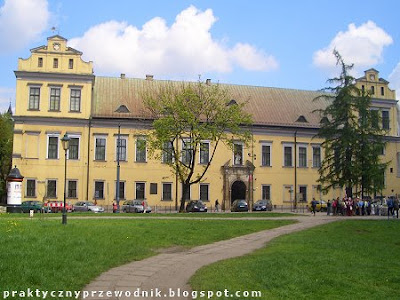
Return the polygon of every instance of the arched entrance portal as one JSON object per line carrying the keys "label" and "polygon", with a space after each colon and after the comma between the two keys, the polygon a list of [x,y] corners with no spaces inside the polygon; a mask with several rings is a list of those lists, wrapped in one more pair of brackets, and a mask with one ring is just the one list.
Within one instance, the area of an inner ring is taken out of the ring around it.
{"label": "arched entrance portal", "polygon": [[244,182],[242,181],[236,181],[232,184],[231,193],[231,204],[234,200],[239,199],[246,199],[246,186]]}

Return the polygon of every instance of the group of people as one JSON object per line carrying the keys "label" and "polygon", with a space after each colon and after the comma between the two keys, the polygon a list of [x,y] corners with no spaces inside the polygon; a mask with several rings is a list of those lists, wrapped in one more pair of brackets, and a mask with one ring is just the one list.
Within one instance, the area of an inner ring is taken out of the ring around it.
{"label": "group of people", "polygon": [[[345,197],[341,199],[341,201],[339,197],[332,200],[328,200],[327,205],[327,215],[335,215],[350,216],[357,215],[361,216],[368,215],[388,215],[394,217],[399,218],[399,199],[396,197],[381,198],[383,199],[379,202],[372,201],[369,199],[360,199],[359,197],[353,198],[349,197]],[[316,202],[314,198],[311,204],[311,210],[314,215],[316,210],[317,200]],[[386,207],[384,212],[383,207]],[[387,212],[385,211],[387,206]]]}

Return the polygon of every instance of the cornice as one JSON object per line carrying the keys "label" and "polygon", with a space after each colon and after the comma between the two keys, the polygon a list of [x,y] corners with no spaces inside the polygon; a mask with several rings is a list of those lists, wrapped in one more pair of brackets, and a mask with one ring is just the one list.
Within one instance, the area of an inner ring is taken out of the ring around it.
{"label": "cornice", "polygon": [[94,83],[95,77],[95,75],[91,74],[67,74],[59,73],[41,72],[19,71],[14,71],[15,75],[17,79],[34,80],[45,80],[47,81],[52,80],[56,80],[79,81],[88,81],[92,83]]}

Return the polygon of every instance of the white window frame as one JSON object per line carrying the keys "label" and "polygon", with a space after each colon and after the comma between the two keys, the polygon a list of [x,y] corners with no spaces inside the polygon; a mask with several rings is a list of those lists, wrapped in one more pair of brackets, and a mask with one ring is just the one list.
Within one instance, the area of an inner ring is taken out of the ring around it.
{"label": "white window frame", "polygon": [[[135,200],[145,200],[146,198],[146,182],[141,181],[137,181],[136,183],[135,181]],[[144,188],[143,193],[143,198],[137,198],[137,188],[138,184],[143,184]]]}
{"label": "white window frame", "polygon": [[[25,187],[25,197],[28,198],[36,198],[37,196],[37,179],[35,178],[26,178],[25,181],[26,182]],[[34,195],[32,196],[28,195],[27,190],[28,192],[28,181],[34,181],[35,186],[34,187]]]}
{"label": "white window frame", "polygon": [[[239,166],[243,166],[244,164],[244,143],[242,142],[238,142],[238,141],[233,143],[233,148],[232,157],[233,165]],[[240,146],[241,148],[241,150],[242,154],[240,159],[242,161],[238,164],[236,159],[235,156],[235,146]]]}
{"label": "white window frame", "polygon": [[[199,148],[199,164],[206,165],[209,163],[210,159],[210,141],[206,140],[205,141],[201,141]],[[207,160],[206,162],[202,162],[201,159],[202,158],[201,154],[202,152],[201,147],[203,144],[207,144],[208,145],[208,149],[207,154],[208,152]]]}
{"label": "white window frame", "polygon": [[[121,157],[118,159],[121,161],[128,161],[128,136],[124,135],[120,135],[120,141],[123,140],[125,140],[125,146],[126,144],[125,151],[125,159],[121,159]],[[116,135],[115,138],[115,161],[117,161],[118,157],[117,158],[118,152],[118,135]]]}
{"label": "white window frame", "polygon": [[[147,140],[145,136],[137,136],[135,140],[135,162],[139,163],[143,163],[147,162]],[[140,160],[139,162],[138,159],[138,151],[144,151],[144,157],[145,155],[144,161]],[[140,141],[144,141],[145,145],[145,149],[143,150],[138,148],[138,143],[139,139]]]}
{"label": "white window frame", "polygon": [[[49,88],[48,108],[48,111],[53,112],[60,112],[61,110],[61,103],[62,91],[62,87],[60,86],[55,86],[50,85]],[[51,92],[53,89],[58,90],[59,90],[58,106],[58,110],[51,109],[51,96],[52,98]]]}
{"label": "white window frame", "polygon": [[[82,111],[82,87],[76,87],[70,86],[69,89],[69,112],[71,112],[78,113]],[[72,98],[72,90],[80,90],[79,106],[79,110],[71,110]]]}
{"label": "white window frame", "polygon": [[[283,159],[282,164],[283,167],[289,167],[287,168],[294,167],[294,143],[283,143],[282,146],[282,155]],[[291,148],[291,164],[290,166],[286,166],[285,163],[285,149],[286,147]]]}
{"label": "white window frame", "polygon": [[[297,147],[297,167],[300,168],[307,168],[308,166],[308,149],[307,144],[299,144],[298,142]],[[305,166],[300,166],[300,148],[305,149]]]}
{"label": "white window frame", "polygon": [[[272,142],[262,142],[260,146],[261,146],[261,166],[266,167],[272,167]],[[268,147],[270,148],[269,157],[269,165],[267,164],[263,164],[263,147]]]}
{"label": "white window frame", "polygon": [[105,141],[105,147],[104,145],[105,151],[104,156],[104,161],[106,161],[107,161],[107,136],[105,135],[94,135],[94,158],[93,156],[94,161],[103,161],[103,160],[100,160],[96,159],[96,154],[97,146],[96,148],[97,140],[98,139],[104,139]]}
{"label": "white window frame", "polygon": [[[322,149],[320,145],[313,145],[312,148],[312,167],[315,168],[319,168],[322,164]],[[319,149],[320,153],[319,158],[319,166],[316,166],[314,162],[314,153],[315,149]]]}
{"label": "white window frame", "polygon": [[[71,159],[72,160],[80,160],[80,153],[81,139],[81,135],[75,134],[68,134],[68,136],[70,139],[75,138],[73,139],[78,139],[78,158],[76,159]],[[69,152],[70,152],[68,148],[67,153],[67,158],[69,161],[70,157],[69,156]]]}
{"label": "white window frame", "polygon": [[[163,182],[162,185],[161,198],[162,196],[161,201],[172,201],[173,199],[173,183],[171,182]],[[164,185],[170,185],[171,189],[171,199],[164,199]]]}
{"label": "white window frame", "polygon": [[[58,133],[48,133],[47,135],[46,152],[46,159],[54,159],[58,160],[59,159],[60,143],[60,134]],[[50,137],[56,137],[57,139],[57,158],[49,158],[49,143]]]}
{"label": "white window frame", "polygon": [[[208,183],[200,183],[199,186],[199,198],[197,199],[204,201],[210,201],[210,184]],[[207,198],[206,200],[202,200],[201,197],[201,187],[203,186],[207,186]]]}

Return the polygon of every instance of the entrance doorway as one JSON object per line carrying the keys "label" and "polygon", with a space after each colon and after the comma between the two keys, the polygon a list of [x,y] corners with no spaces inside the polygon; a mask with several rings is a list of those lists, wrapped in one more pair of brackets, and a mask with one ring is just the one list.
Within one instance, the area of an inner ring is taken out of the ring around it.
{"label": "entrance doorway", "polygon": [[244,182],[242,181],[236,181],[232,184],[231,193],[231,202],[232,204],[234,200],[241,199],[246,199],[246,186]]}

